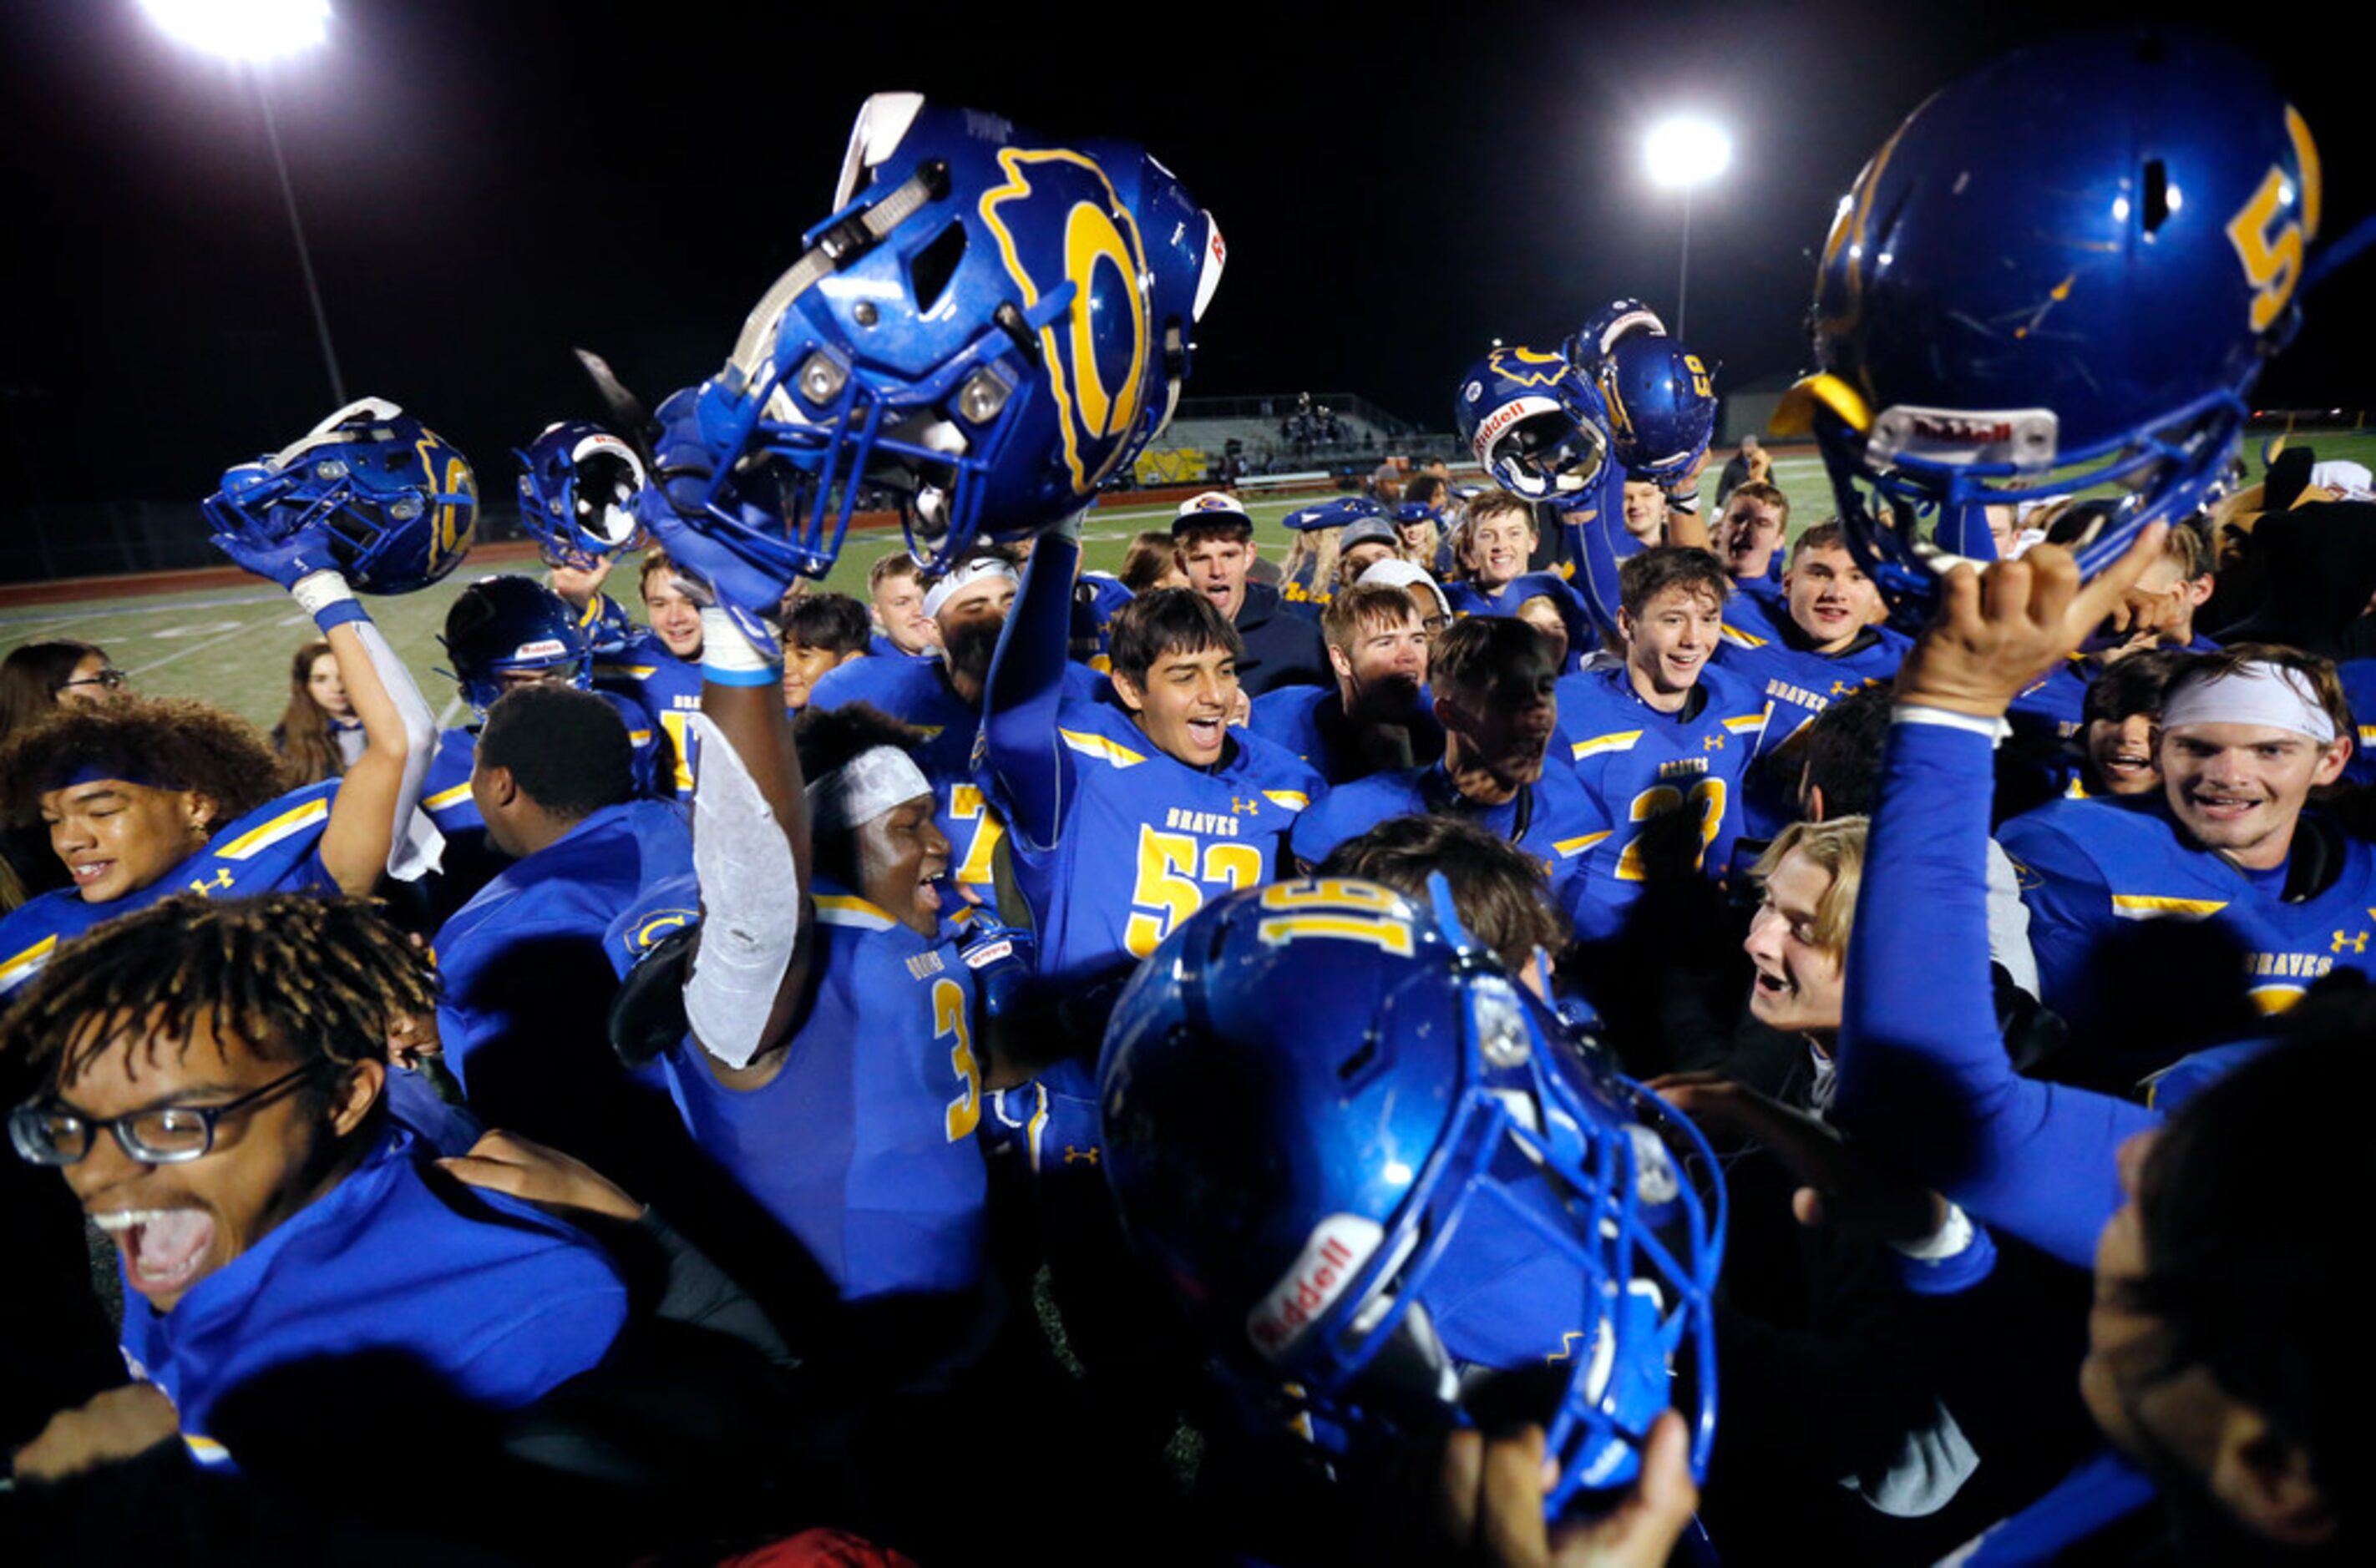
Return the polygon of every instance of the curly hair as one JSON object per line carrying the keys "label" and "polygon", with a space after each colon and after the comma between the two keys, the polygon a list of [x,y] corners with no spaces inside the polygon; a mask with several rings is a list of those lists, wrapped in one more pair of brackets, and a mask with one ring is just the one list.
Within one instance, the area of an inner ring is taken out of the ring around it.
{"label": "curly hair", "polygon": [[0,745],[0,808],[13,824],[29,824],[39,817],[40,797],[80,772],[198,792],[216,806],[209,831],[237,819],[282,792],[281,765],[255,726],[209,704],[184,698],[126,698],[102,705],[65,707]]}
{"label": "curly hair", "polygon": [[0,1023],[0,1058],[22,1068],[51,1068],[54,1083],[71,1083],[130,1028],[146,1031],[151,1054],[166,1040],[186,1050],[199,1019],[209,1024],[217,1040],[235,1036],[261,1056],[343,1066],[385,1058],[390,1027],[398,1019],[427,1013],[435,1006],[436,984],[432,962],[386,920],[374,901],[277,894],[220,902],[196,895],[178,895],[133,915],[107,921],[61,948]]}

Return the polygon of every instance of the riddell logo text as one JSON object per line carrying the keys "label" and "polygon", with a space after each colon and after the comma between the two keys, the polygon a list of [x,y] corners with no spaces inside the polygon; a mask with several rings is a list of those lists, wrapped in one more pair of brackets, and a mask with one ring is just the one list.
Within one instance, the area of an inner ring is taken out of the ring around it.
{"label": "riddell logo text", "polygon": [[2014,431],[2011,422],[1974,420],[1916,414],[1910,418],[1910,433],[1917,439],[1962,445],[1985,446],[2003,444],[2012,441]]}
{"label": "riddell logo text", "polygon": [[1503,406],[1479,423],[1473,441],[1480,449],[1521,420],[1550,406],[1538,399],[1521,399]]}
{"label": "riddell logo text", "polygon": [[1358,1217],[1340,1214],[1327,1217],[1316,1226],[1294,1264],[1247,1316],[1247,1332],[1255,1348],[1267,1356],[1282,1352],[1336,1302],[1383,1240],[1382,1227]]}

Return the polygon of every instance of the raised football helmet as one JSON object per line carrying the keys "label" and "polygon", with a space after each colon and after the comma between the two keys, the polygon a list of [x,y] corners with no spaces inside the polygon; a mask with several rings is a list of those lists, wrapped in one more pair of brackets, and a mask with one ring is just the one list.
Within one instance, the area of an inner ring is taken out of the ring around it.
{"label": "raised football helmet", "polygon": [[1231,894],[1188,920],[1144,962],[1112,1013],[1099,1069],[1106,1171],[1129,1240],[1214,1344],[1228,1381],[1265,1403],[1276,1401],[1356,1446],[1477,1417],[1541,1420],[1561,1475],[1546,1507],[1631,1482],[1650,1425],[1672,1404],[1693,1420],[1693,1466],[1704,1467],[1715,1428],[1714,1344],[1710,1315],[1722,1236],[1722,1187],[1700,1136],[1646,1091],[1617,1075],[1461,930],[1440,883],[1433,914],[1386,886],[1347,880],[1306,880]]}
{"label": "raised football helmet", "polygon": [[1373,498],[1360,495],[1343,495],[1296,509],[1282,518],[1282,526],[1292,532],[1340,528],[1365,518],[1384,518],[1388,516],[1386,508]]}
{"label": "raised football helmet", "polygon": [[227,470],[217,492],[201,504],[215,532],[271,547],[310,531],[327,543],[329,560],[357,591],[383,595],[409,593],[435,583],[457,565],[472,543],[478,518],[478,494],[471,469],[460,453],[391,402],[365,398],[339,410],[287,448]]}
{"label": "raised football helmet", "polygon": [[632,503],[646,482],[645,464],[628,444],[597,425],[581,420],[551,423],[527,448],[515,450],[520,465],[519,490],[521,525],[538,543],[546,565],[592,571],[633,542],[637,528]]}
{"label": "raised football helmet", "polygon": [[1455,428],[1491,478],[1505,490],[1533,501],[1582,491],[1599,477],[1610,455],[1606,412],[1592,382],[1560,355],[1511,346],[1496,350],[1467,371],[1455,393]]}
{"label": "raised football helmet", "polygon": [[1892,134],[1840,203],[1820,264],[1813,314],[1818,373],[1796,388],[1776,428],[1813,425],[1857,549],[1892,598],[1924,600],[1956,559],[1993,556],[1983,508],[2110,485],[2121,504],[2077,553],[2089,574],[2114,560],[2145,524],[2190,515],[2223,472],[2247,417],[2246,391],[2296,325],[2295,295],[2320,219],[2321,176],[2309,128],[2256,63],[2207,35],[2137,27],[2066,40],[2007,55],[1932,97]]}
{"label": "raised football helmet", "polygon": [[466,702],[482,717],[508,688],[505,674],[556,671],[570,684],[581,690],[590,688],[591,648],[576,612],[556,593],[535,579],[516,574],[484,577],[465,588],[450,607],[441,640]]}
{"label": "raised football helmet", "polygon": [[873,96],[861,108],[829,217],[802,239],[803,255],[754,305],[724,368],[664,408],[659,474],[678,514],[782,579],[826,573],[862,495],[899,507],[911,549],[930,565],[951,562],[980,534],[1004,540],[1031,535],[1076,514],[1168,420],[1188,372],[1191,331],[1218,282],[1225,252],[1217,227],[1166,169],[1132,144],[1043,138],[997,117],[898,93]]}
{"label": "raised football helmet", "polygon": [[1600,361],[1595,382],[1606,407],[1614,455],[1634,478],[1663,481],[1682,475],[1707,451],[1717,413],[1712,365],[1672,338],[1663,334],[1629,336],[1617,343]]}
{"label": "raised football helmet", "polygon": [[1667,329],[1656,313],[1643,302],[1634,299],[1618,299],[1598,308],[1562,346],[1562,354],[1588,375],[1596,374],[1601,361],[1622,342],[1639,336],[1664,337]]}

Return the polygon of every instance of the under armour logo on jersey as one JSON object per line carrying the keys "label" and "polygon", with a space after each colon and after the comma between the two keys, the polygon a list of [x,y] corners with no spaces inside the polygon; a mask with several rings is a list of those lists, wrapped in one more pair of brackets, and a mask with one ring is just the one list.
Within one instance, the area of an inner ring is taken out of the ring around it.
{"label": "under armour logo on jersey", "polygon": [[1231,808],[1233,814],[1240,814],[1253,815],[1259,814],[1259,802],[1255,800],[1241,798],[1233,796]]}
{"label": "under armour logo on jersey", "polygon": [[1711,734],[1704,738],[1703,744],[1704,752],[1722,749],[1725,743],[1725,737],[1721,734]]}
{"label": "under armour logo on jersey", "polygon": [[203,895],[210,895],[211,891],[231,889],[234,885],[232,874],[229,868],[220,868],[212,879],[195,880],[188,885],[191,891]]}
{"label": "under armour logo on jersey", "polygon": [[2356,954],[2366,954],[2370,932],[2363,931],[2354,935],[2347,935],[2340,929],[2333,933],[2330,953],[2340,954],[2347,949]]}
{"label": "under armour logo on jersey", "polygon": [[1078,1160],[1096,1166],[1100,1163],[1100,1150],[1096,1145],[1085,1149],[1079,1149],[1068,1143],[1065,1147],[1064,1163],[1068,1166]]}
{"label": "under armour logo on jersey", "polygon": [[1849,683],[1840,681],[1835,681],[1829,688],[1829,695],[1835,697],[1845,695],[1854,689]]}

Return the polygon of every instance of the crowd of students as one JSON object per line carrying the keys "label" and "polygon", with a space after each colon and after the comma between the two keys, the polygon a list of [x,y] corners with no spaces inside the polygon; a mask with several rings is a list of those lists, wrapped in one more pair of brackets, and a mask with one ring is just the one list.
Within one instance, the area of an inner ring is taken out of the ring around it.
{"label": "crowd of students", "polygon": [[[1016,198],[1035,154],[1005,123],[870,101],[838,207],[726,369],[623,433],[557,424],[522,455],[545,572],[474,582],[444,628],[470,723],[443,732],[356,591],[406,591],[451,572],[467,546],[475,491],[435,437],[368,400],[225,479],[216,541],[243,568],[287,591],[322,639],[299,649],[276,740],[206,704],[143,697],[74,642],[18,649],[1,673],[0,791],[23,886],[0,925],[1,1214],[21,1262],[0,1317],[0,1527],[23,1561],[2345,1561],[2365,1535],[2348,1215],[2370,1194],[2370,1144],[2358,1126],[2376,855],[2353,765],[2376,555],[2358,579],[2294,566],[2368,513],[2306,484],[2308,454],[2237,488],[2220,399],[2201,485],[2163,410],[2138,503],[1961,489],[1877,505],[1861,392],[1842,373],[1888,309],[1940,307],[1861,276],[1863,316],[1834,316],[1810,392],[1841,514],[1790,530],[1792,498],[1753,462],[1702,517],[1713,411],[1704,364],[1644,307],[1619,302],[1557,350],[1496,350],[1460,384],[1474,482],[1422,469],[1287,518],[1296,545],[1269,581],[1253,518],[1233,494],[1184,499],[1114,576],[1082,570],[1081,513],[1174,396],[1219,242],[1160,164],[1074,196],[1180,214],[1176,253],[1002,303],[934,383],[946,419],[923,435],[863,402],[812,296],[956,184]],[[2134,107],[2211,46],[2116,39],[2011,63],[1919,114],[1866,184],[1937,158],[1940,120],[2077,76]],[[1099,425],[1021,433],[1062,393],[1069,339],[1026,328],[1123,289],[1146,384]],[[863,600],[817,590],[834,493],[780,469],[909,487],[917,552],[893,550]],[[113,1241],[121,1296],[95,1289],[77,1215]],[[641,621],[609,590],[645,529]]]}

